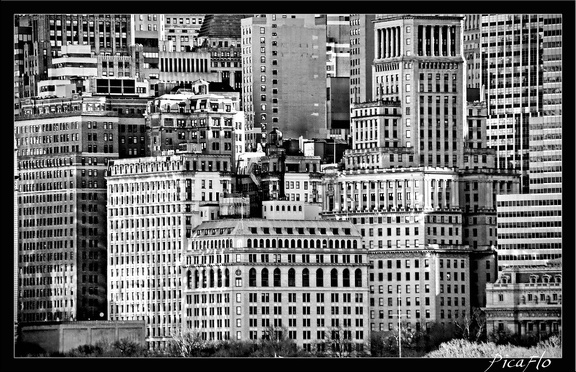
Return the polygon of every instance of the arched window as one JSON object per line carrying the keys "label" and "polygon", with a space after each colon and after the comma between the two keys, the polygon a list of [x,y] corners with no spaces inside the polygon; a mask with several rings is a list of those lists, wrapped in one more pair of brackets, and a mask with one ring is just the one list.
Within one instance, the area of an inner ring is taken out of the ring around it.
{"label": "arched window", "polygon": [[309,287],[309,271],[306,267],[302,272],[302,286],[305,287]]}
{"label": "arched window", "polygon": [[319,240],[318,238],[316,241],[316,248],[320,248],[322,247],[321,242],[320,238]]}
{"label": "arched window", "polygon": [[264,239],[260,239],[260,242],[259,243],[261,248],[265,247],[264,243]]}
{"label": "arched window", "polygon": [[209,278],[210,282],[209,285],[210,287],[214,287],[214,270],[212,269],[210,269],[210,274],[209,272],[210,277]]}
{"label": "arched window", "polygon": [[281,284],[281,276],[280,269],[278,268],[276,268],[273,273],[274,287],[279,287]]}
{"label": "arched window", "polygon": [[319,287],[323,287],[323,270],[321,269],[317,269],[316,274],[316,286]]}
{"label": "arched window", "polygon": [[247,239],[247,248],[252,248],[252,241],[251,239]]}
{"label": "arched window", "polygon": [[225,282],[224,286],[227,287],[231,286],[230,285],[229,274],[229,269],[226,269],[225,272]]}
{"label": "arched window", "polygon": [[347,243],[347,249],[351,249],[352,247],[352,245],[350,244],[352,244],[350,240],[348,240]]}
{"label": "arched window", "polygon": [[253,240],[254,244],[254,248],[258,248],[258,240],[256,239]]}
{"label": "arched window", "polygon": [[266,239],[266,248],[270,248],[270,240],[268,239]]}
{"label": "arched window", "polygon": [[301,239],[297,239],[297,248],[302,248],[302,241]]}
{"label": "arched window", "polygon": [[333,241],[331,238],[328,242],[328,246],[329,248],[333,248]]}
{"label": "arched window", "polygon": [[269,279],[269,275],[268,270],[267,268],[263,268],[261,274],[261,286],[264,287],[268,287]]}
{"label": "arched window", "polygon": [[283,243],[282,239],[279,239],[278,242],[278,248],[283,248]]}
{"label": "arched window", "polygon": [[348,269],[344,269],[343,272],[343,287],[350,287],[350,274]]}
{"label": "arched window", "polygon": [[207,286],[207,279],[206,270],[202,270],[202,288],[206,288]]}
{"label": "arched window", "polygon": [[249,287],[256,287],[256,270],[253,268],[252,267],[249,271]]}
{"label": "arched window", "polygon": [[272,244],[272,248],[276,248],[276,240],[274,239],[272,239],[271,244]]}
{"label": "arched window", "polygon": [[199,286],[199,281],[200,283],[199,276],[199,272],[197,269],[195,272],[195,281],[194,288],[198,288]]}
{"label": "arched window", "polygon": [[331,275],[331,287],[338,287],[338,278],[337,276],[338,274],[336,269],[332,269],[331,272],[330,277]]}
{"label": "arched window", "polygon": [[284,246],[285,248],[289,248],[290,246],[289,240],[287,239],[285,239],[284,242]]}
{"label": "arched window", "polygon": [[217,271],[217,285],[218,287],[222,287],[222,270],[219,268]]}
{"label": "arched window", "polygon": [[340,243],[339,245],[340,241],[339,240],[335,240],[334,243],[334,248],[339,249],[340,247]]}
{"label": "arched window", "polygon": [[291,248],[295,248],[296,246],[296,242],[293,238],[291,241]]}
{"label": "arched window", "polygon": [[360,269],[356,269],[355,272],[355,287],[362,287],[362,273]]}
{"label": "arched window", "polygon": [[192,289],[192,273],[189,269],[187,272],[187,287],[188,289]]}
{"label": "arched window", "polygon": [[322,242],[322,248],[324,248],[324,249],[328,247],[327,239],[323,239]]}
{"label": "arched window", "polygon": [[294,287],[295,285],[295,270],[292,268],[290,268],[288,272],[288,286],[290,287]]}
{"label": "arched window", "polygon": [[314,240],[310,240],[310,248],[315,248]]}
{"label": "arched window", "polygon": [[303,246],[304,248],[308,248],[308,241],[306,238],[303,243]]}
{"label": "arched window", "polygon": [[355,239],[353,242],[353,249],[357,249],[357,242]]}

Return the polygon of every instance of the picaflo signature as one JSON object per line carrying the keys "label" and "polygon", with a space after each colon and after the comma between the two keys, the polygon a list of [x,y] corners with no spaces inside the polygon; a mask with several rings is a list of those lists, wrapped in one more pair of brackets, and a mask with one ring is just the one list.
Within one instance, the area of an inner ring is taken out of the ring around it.
{"label": "picaflo signature", "polygon": [[544,369],[551,365],[551,359],[544,359],[545,351],[544,351],[541,356],[532,356],[528,359],[524,358],[518,359],[513,359],[503,358],[502,355],[498,354],[493,358],[488,368],[484,372],[489,371],[494,365],[499,366],[500,364],[502,369],[509,368],[523,368],[521,372],[525,372],[531,365],[537,370],[539,370],[541,366]]}

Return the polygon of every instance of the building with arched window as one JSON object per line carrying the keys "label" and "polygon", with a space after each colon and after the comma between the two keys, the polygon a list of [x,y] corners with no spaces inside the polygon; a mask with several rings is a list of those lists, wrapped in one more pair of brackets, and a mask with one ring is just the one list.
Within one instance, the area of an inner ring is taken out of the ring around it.
{"label": "building with arched window", "polygon": [[543,263],[534,263],[523,265],[507,266],[500,271],[498,280],[494,283],[489,283],[486,288],[487,302],[484,310],[486,314],[486,327],[488,333],[508,330],[520,336],[526,336],[531,335],[539,337],[550,334],[559,334],[561,330],[562,290],[562,263],[560,258]]}
{"label": "building with arched window", "polygon": [[[288,332],[288,337],[307,350],[322,346],[326,336],[332,329],[344,329],[349,337],[351,347],[358,351],[368,344],[368,260],[358,230],[348,221],[235,219],[205,222],[195,228],[185,254],[183,272],[187,285],[183,292],[182,332],[197,331],[205,340],[256,340],[266,336],[271,327]],[[212,281],[212,272],[219,277],[222,272],[226,281]]]}

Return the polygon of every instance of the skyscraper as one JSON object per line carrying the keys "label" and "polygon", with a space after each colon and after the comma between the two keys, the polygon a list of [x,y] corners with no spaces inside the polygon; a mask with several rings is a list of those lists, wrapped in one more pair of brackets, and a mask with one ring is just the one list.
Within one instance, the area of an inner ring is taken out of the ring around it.
{"label": "skyscraper", "polygon": [[[542,111],[559,111],[558,101],[561,91],[558,81],[561,69],[561,17],[556,15],[518,14],[500,14],[498,15],[483,15],[481,28],[482,82],[486,86],[488,117],[488,146],[497,149],[497,164],[499,168],[514,169],[521,172],[522,193],[529,193],[529,153],[531,152],[529,142],[529,130],[532,119],[541,115]],[[547,95],[545,107],[543,95]]]}
{"label": "skyscraper", "polygon": [[350,97],[350,104],[373,101],[372,94],[373,90],[372,85],[372,65],[374,58],[374,48],[371,46],[374,45],[374,26],[373,22],[375,17],[373,14],[351,14],[350,17]]}
{"label": "skyscraper", "polygon": [[[517,179],[511,174],[494,170],[494,150],[486,149],[486,107],[479,102],[466,102],[461,23],[462,17],[453,15],[376,15],[374,24],[373,101],[352,104],[352,147],[344,156],[344,170],[333,177],[325,177],[325,218],[350,219],[359,227],[370,256],[375,261],[389,257],[388,252],[403,252],[413,259],[427,251],[445,254],[462,254],[470,276],[464,279],[471,281],[469,306],[481,306],[485,300],[483,294],[485,284],[496,279],[495,253],[491,248],[496,242],[496,194],[517,192]],[[448,318],[448,309],[434,303],[431,309],[422,304],[418,313],[430,312],[428,319],[439,321]],[[432,286],[432,275],[426,283]],[[385,312],[388,308],[383,304],[380,309]],[[412,292],[416,289],[406,282]]]}
{"label": "skyscraper", "polygon": [[171,155],[118,160],[110,163],[106,179],[108,195],[107,213],[109,228],[108,262],[107,266],[110,320],[146,320],[146,341],[151,348],[162,348],[171,340],[171,336],[180,333],[182,322],[182,302],[181,263],[189,240],[192,236],[192,229],[201,222],[218,218],[218,201],[221,194],[232,192],[231,156],[219,156],[187,152]]}
{"label": "skyscraper", "polygon": [[254,150],[270,127],[278,127],[284,134],[285,138],[297,138],[301,136],[306,138],[327,137],[325,108],[326,100],[326,18],[308,14],[292,15],[266,14],[242,20],[243,108],[246,113],[247,135],[247,146]]}
{"label": "skyscraper", "polygon": [[29,101],[22,104],[23,115],[16,118],[15,129],[20,187],[18,198],[19,310],[19,321],[107,319],[106,302],[106,197],[104,174],[108,160],[118,157],[117,116],[113,115],[98,103],[87,110],[88,103],[77,97]]}

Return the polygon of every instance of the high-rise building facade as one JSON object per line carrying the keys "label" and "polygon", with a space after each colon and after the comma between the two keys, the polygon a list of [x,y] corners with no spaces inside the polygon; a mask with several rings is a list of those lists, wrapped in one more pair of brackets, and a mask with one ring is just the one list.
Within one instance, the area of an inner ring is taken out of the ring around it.
{"label": "high-rise building facade", "polygon": [[544,263],[550,260],[560,258],[562,253],[562,193],[541,194],[525,194],[499,195],[497,199],[498,205],[498,245],[499,265],[503,267],[508,265],[512,266],[535,263]]}
{"label": "high-rise building facade", "polygon": [[[408,258],[416,259],[420,251],[457,252],[468,258],[466,283],[470,283],[470,306],[478,307],[485,303],[484,290],[486,283],[496,280],[495,244],[497,240],[496,223],[496,196],[501,193],[518,193],[518,180],[513,173],[494,170],[494,150],[486,149],[486,106],[480,102],[467,102],[466,94],[461,22],[463,17],[452,15],[376,15],[374,25],[374,59],[372,69],[373,84],[372,101],[353,104],[351,114],[352,149],[344,154],[344,171],[325,174],[323,216],[332,219],[350,219],[359,229],[371,257],[387,259],[387,254],[405,252]],[[447,308],[438,305],[429,309],[430,318],[437,322],[447,318]],[[378,306],[374,310],[388,312],[387,305]],[[402,277],[401,285],[413,285]]]}
{"label": "high-rise building facade", "polygon": [[[326,341],[332,338],[346,340],[347,351],[362,351],[369,339],[368,274],[368,263],[365,249],[361,245],[361,238],[356,228],[347,221],[235,219],[231,220],[206,222],[195,228],[183,262],[183,280],[185,284],[183,296],[183,330],[197,331],[204,340],[256,340],[273,336],[269,332],[288,332],[286,336],[307,351],[326,351]],[[336,338],[331,332],[340,333]]]}
{"label": "high-rise building facade", "polygon": [[29,65],[31,90],[37,93],[38,89],[35,84],[39,81],[48,79],[48,68],[52,66],[52,59],[60,56],[60,47],[68,45],[89,45],[93,54],[98,55],[130,55],[130,46],[132,42],[131,27],[131,16],[124,14],[91,14],[87,15],[73,14],[32,14],[30,22],[32,29],[32,49],[29,53],[30,59]]}
{"label": "high-rise building facade", "polygon": [[218,199],[224,193],[232,193],[233,188],[230,157],[225,161],[214,156],[183,152],[171,155],[118,160],[110,163],[106,179],[108,196],[107,217],[109,239],[107,260],[109,320],[146,320],[146,341],[150,348],[162,348],[171,340],[171,336],[181,331],[182,301],[181,265],[187,242],[192,236],[192,229],[203,221],[218,218]]}
{"label": "high-rise building facade", "polygon": [[[463,39],[464,54],[466,61],[466,88],[482,88],[481,54],[480,50],[482,18],[482,14],[466,14],[463,23]],[[483,101],[484,97],[480,99]]]}
{"label": "high-rise building facade", "polygon": [[374,58],[374,29],[373,23],[375,16],[371,14],[350,14],[350,104],[365,102],[369,102],[373,100],[372,93],[372,65]]}
{"label": "high-rise building facade", "polygon": [[[512,67],[519,69],[520,73],[512,76],[506,82],[522,89],[520,94],[522,109],[527,115],[522,116],[516,115],[516,120],[522,120],[523,137],[521,141],[528,143],[523,160],[529,170],[522,189],[523,194],[502,196],[498,198],[498,252],[501,259],[499,263],[500,267],[543,263],[561,257],[562,249],[562,53],[562,16],[558,14],[520,15],[506,18],[506,26],[515,30],[512,35],[518,34],[515,38],[505,40],[513,48],[521,50],[522,61],[512,59]],[[489,20],[498,22],[494,27],[497,31],[503,27],[502,18],[494,16]],[[518,137],[520,132],[508,127],[509,137]],[[527,90],[534,96],[533,101],[527,102],[525,97]],[[499,79],[505,75],[496,75]]]}
{"label": "high-rise building facade", "polygon": [[280,129],[286,138],[297,138],[301,136],[308,138],[318,137],[327,138],[325,109],[326,101],[326,18],[307,14],[294,15],[267,14],[241,20],[242,32],[243,108],[246,113],[247,135],[247,146],[254,150],[272,126]]}
{"label": "high-rise building facade", "polygon": [[486,88],[487,98],[489,147],[497,148],[497,167],[513,169],[521,172],[522,192],[527,193],[530,187],[529,176],[529,157],[531,152],[529,142],[530,124],[535,117],[541,116],[545,112],[549,115],[559,114],[561,98],[561,15],[520,14],[516,15],[482,15],[481,43],[482,63],[481,68],[483,72],[482,81]]}
{"label": "high-rise building facade", "polygon": [[326,14],[326,55],[327,59],[326,64],[326,129],[328,130],[330,138],[348,139],[350,131],[350,113],[349,109],[350,87],[350,14]]}
{"label": "high-rise building facade", "polygon": [[117,118],[104,108],[88,110],[80,98],[60,99],[37,100],[22,105],[24,114],[16,118],[15,129],[20,187],[18,205],[19,305],[19,321],[107,319],[106,307],[106,192],[104,173],[108,161],[118,157]]}
{"label": "high-rise building facade", "polygon": [[30,89],[30,83],[29,81],[31,72],[28,66],[29,62],[28,57],[32,50],[32,30],[29,15],[15,15],[14,32],[14,114],[19,115],[19,99],[22,98],[31,96]]}

